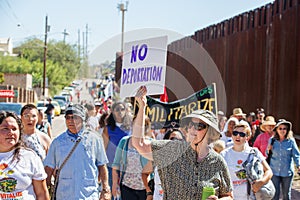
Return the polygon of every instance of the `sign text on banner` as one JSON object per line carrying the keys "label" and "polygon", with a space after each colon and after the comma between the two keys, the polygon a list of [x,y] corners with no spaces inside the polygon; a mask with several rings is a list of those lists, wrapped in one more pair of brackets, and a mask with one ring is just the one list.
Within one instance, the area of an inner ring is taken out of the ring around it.
{"label": "sign text on banner", "polygon": [[134,96],[138,88],[143,85],[147,85],[148,93],[149,95],[162,94],[164,89],[165,81],[166,66],[167,46],[167,35],[162,37],[152,38],[145,40],[136,41],[127,43],[125,43],[125,51],[123,55],[123,60],[121,74],[120,93],[120,97],[122,98]]}
{"label": "sign text on banner", "polygon": [[165,103],[155,99],[147,96],[147,103],[146,114],[150,119],[152,125],[152,129],[160,129],[160,128],[178,125],[180,124],[180,119],[198,109],[209,110],[216,114],[217,108],[216,93],[214,85],[210,85],[205,88],[184,99],[168,103]]}

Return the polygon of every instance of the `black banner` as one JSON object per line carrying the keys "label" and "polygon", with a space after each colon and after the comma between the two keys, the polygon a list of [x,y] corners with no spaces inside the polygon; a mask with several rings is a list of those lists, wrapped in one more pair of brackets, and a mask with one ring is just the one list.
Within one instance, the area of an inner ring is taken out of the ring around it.
{"label": "black banner", "polygon": [[146,108],[146,114],[150,119],[152,125],[152,129],[160,129],[164,127],[179,126],[181,118],[189,114],[198,109],[209,110],[213,112],[213,113],[217,113],[217,108],[216,95],[215,86],[216,85],[212,84],[188,97],[187,98],[168,103],[165,103],[155,99],[147,96],[147,102],[148,106]]}

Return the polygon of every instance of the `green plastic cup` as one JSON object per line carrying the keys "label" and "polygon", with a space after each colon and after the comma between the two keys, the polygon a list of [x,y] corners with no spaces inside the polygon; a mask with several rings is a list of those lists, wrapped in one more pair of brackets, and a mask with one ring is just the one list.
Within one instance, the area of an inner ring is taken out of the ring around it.
{"label": "green plastic cup", "polygon": [[202,198],[202,200],[205,200],[210,196],[215,194],[215,189],[212,187],[203,187]]}

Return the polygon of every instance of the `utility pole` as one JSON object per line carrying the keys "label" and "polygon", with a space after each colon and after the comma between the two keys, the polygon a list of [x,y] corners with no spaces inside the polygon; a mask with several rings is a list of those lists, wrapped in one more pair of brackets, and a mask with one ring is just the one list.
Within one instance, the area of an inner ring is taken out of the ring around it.
{"label": "utility pole", "polygon": [[50,30],[50,26],[48,26],[48,17],[46,14],[45,23],[45,33],[44,48],[44,52],[43,67],[43,87],[42,94],[44,98],[46,93],[46,91],[45,93],[46,87],[46,69],[47,53],[47,35]]}
{"label": "utility pole", "polygon": [[88,24],[86,24],[86,36],[85,34],[86,38],[86,46],[85,44],[86,49],[85,47],[86,53],[86,59],[88,56]]}
{"label": "utility pole", "polygon": [[64,34],[63,38],[63,42],[65,45],[66,36],[70,34],[65,30],[67,29],[64,29],[63,36]]}
{"label": "utility pole", "polygon": [[122,13],[122,27],[121,42],[121,53],[123,53],[124,41],[124,23],[125,11],[129,10],[127,9],[128,7],[128,1],[126,1],[126,5],[125,7],[124,3],[122,3],[118,4],[118,8]]}
{"label": "utility pole", "polygon": [[81,58],[81,52],[80,39],[80,29],[78,29],[78,58],[81,60],[80,56]]}
{"label": "utility pole", "polygon": [[86,48],[85,45],[85,32],[82,32],[82,57],[84,61],[86,56],[85,54],[86,50],[84,49]]}

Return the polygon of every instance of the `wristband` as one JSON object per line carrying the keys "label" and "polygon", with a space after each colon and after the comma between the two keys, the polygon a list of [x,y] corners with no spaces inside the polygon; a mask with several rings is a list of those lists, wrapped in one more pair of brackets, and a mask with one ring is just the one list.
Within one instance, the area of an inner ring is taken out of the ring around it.
{"label": "wristband", "polygon": [[147,191],[146,196],[151,195],[153,195],[153,192],[151,191],[149,192],[148,193]]}

